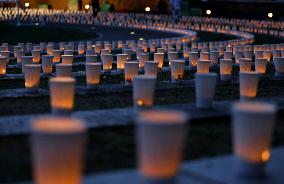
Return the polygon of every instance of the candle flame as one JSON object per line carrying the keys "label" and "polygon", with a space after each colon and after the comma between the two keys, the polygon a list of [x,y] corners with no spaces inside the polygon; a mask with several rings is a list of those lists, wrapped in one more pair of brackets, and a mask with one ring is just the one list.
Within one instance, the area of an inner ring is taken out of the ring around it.
{"label": "candle flame", "polygon": [[142,106],[144,104],[142,100],[137,100],[137,104],[138,106]]}
{"label": "candle flame", "polygon": [[269,160],[270,156],[270,151],[268,150],[266,150],[262,152],[261,157],[263,162],[265,162]]}

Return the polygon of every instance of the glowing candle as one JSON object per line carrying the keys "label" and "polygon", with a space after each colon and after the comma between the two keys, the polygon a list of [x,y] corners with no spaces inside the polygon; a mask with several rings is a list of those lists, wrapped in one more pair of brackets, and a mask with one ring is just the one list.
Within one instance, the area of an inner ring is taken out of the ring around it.
{"label": "glowing candle", "polygon": [[225,51],[224,54],[224,59],[229,60],[231,60],[233,57],[233,52],[229,51]]}
{"label": "glowing candle", "polygon": [[72,65],[70,64],[57,64],[56,67],[56,76],[59,77],[72,77]]}
{"label": "glowing candle", "polygon": [[244,52],[238,51],[236,51],[235,54],[235,63],[239,64],[240,63],[240,59],[243,58],[244,58]]}
{"label": "glowing candle", "polygon": [[283,77],[284,75],[284,57],[279,57],[277,58],[273,58],[273,60],[275,67],[276,73],[275,71],[275,76],[278,77]]}
{"label": "glowing candle", "polygon": [[72,110],[74,105],[75,85],[75,79],[71,78],[63,78],[59,77],[61,78],[54,78],[50,79],[50,93],[52,112],[55,114],[70,114]]}
{"label": "glowing candle", "polygon": [[197,73],[195,76],[195,84],[196,102],[196,106],[199,108],[207,109],[208,108],[212,108],[215,91],[216,86],[217,74],[213,73]]}
{"label": "glowing candle", "polygon": [[227,81],[231,80],[231,76],[232,70],[233,61],[230,59],[221,59],[220,62],[220,76],[222,81]]}
{"label": "glowing candle", "polygon": [[113,55],[111,54],[105,54],[101,55],[101,57],[103,65],[103,70],[106,71],[111,71],[113,62]]}
{"label": "glowing candle", "polygon": [[46,50],[47,48],[47,53],[48,55],[52,55],[52,52],[54,48],[54,45],[47,45]]}
{"label": "glowing candle", "polygon": [[86,55],[86,63],[94,63],[98,61],[97,55]]}
{"label": "glowing candle", "polygon": [[224,46],[220,46],[216,49],[218,49],[219,55],[220,56],[224,56],[225,48]]}
{"label": "glowing candle", "polygon": [[138,58],[139,64],[139,68],[143,68],[144,66],[144,62],[149,60],[149,54],[145,53],[140,53],[139,60]]}
{"label": "glowing candle", "polygon": [[247,72],[251,71],[252,64],[252,60],[251,59],[241,58],[239,63],[240,71],[241,72]]}
{"label": "glowing candle", "polygon": [[125,66],[124,68],[125,63],[127,60],[128,55],[126,54],[117,54],[117,69],[120,70],[124,70]]}
{"label": "glowing candle", "polygon": [[24,74],[25,70],[25,65],[30,64],[34,63],[33,62],[33,57],[31,56],[23,56],[21,57],[22,59],[22,71]]}
{"label": "glowing candle", "polygon": [[43,73],[47,74],[51,74],[52,72],[52,66],[53,60],[53,56],[49,55],[43,55],[42,58],[42,67]]}
{"label": "glowing candle", "polygon": [[267,61],[268,63],[271,59],[271,51],[264,51],[263,54],[263,59],[264,57]]}
{"label": "glowing candle", "polygon": [[25,86],[28,92],[37,92],[38,90],[40,79],[40,74],[41,66],[38,64],[26,64],[25,67],[24,77],[25,79]]}
{"label": "glowing candle", "polygon": [[163,68],[164,60],[164,53],[154,53],[154,61],[158,62],[158,66],[160,69]]}
{"label": "glowing candle", "polygon": [[40,61],[40,56],[41,58],[40,51],[38,50],[33,50],[31,51],[33,59],[33,63],[39,63]]}
{"label": "glowing candle", "polygon": [[183,57],[185,58],[189,58],[189,56],[190,48],[188,47],[183,47]]}
{"label": "glowing candle", "polygon": [[194,67],[197,66],[197,62],[199,57],[199,53],[197,52],[190,52],[189,55],[189,62],[193,68]]}
{"label": "glowing candle", "polygon": [[73,55],[63,55],[61,56],[62,58],[62,64],[71,64],[72,66],[73,63],[73,59],[74,61],[73,57],[74,59]]}
{"label": "glowing candle", "polygon": [[79,44],[78,47],[78,55],[84,55],[85,51],[85,45],[83,44]]}
{"label": "glowing candle", "polygon": [[185,69],[185,61],[181,60],[172,60],[172,63],[170,67],[171,69],[171,77],[172,83],[179,83],[183,78],[184,73]]}
{"label": "glowing candle", "polygon": [[200,55],[200,60],[209,60],[209,52],[201,52]]}
{"label": "glowing candle", "polygon": [[264,53],[263,55],[264,51],[255,51],[255,59],[262,59],[264,55]]}
{"label": "glowing candle", "polygon": [[134,76],[138,75],[139,63],[137,62],[125,62],[125,68],[124,72],[125,78],[125,85],[128,86],[132,85],[132,83]]}
{"label": "glowing candle", "polygon": [[168,52],[168,56],[169,64],[170,65],[172,60],[178,60],[178,52]]}
{"label": "glowing candle", "polygon": [[233,110],[233,137],[234,153],[238,161],[236,167],[238,173],[248,176],[259,176],[265,173],[265,164],[269,161],[270,155],[270,147],[274,126],[276,119],[276,107],[270,104],[260,103],[246,102],[244,103],[238,103],[234,105]]}
{"label": "glowing candle", "polygon": [[145,61],[144,65],[145,75],[150,76],[152,76],[157,77],[158,71],[158,62],[154,61]]}
{"label": "glowing candle", "polygon": [[94,89],[98,88],[98,86],[100,82],[100,77],[102,66],[102,64],[100,63],[86,63],[86,75],[87,85],[88,89]]}
{"label": "glowing candle", "polygon": [[87,130],[84,123],[78,120],[69,118],[51,117],[46,117],[39,119],[35,120],[32,124],[32,136],[31,140],[32,146],[33,163],[34,179],[35,183],[40,184],[53,184],[57,183],[64,184],[77,184],[81,183],[81,179],[83,170],[83,162],[85,142],[85,135]]}
{"label": "glowing candle", "polygon": [[210,60],[212,65],[216,65],[219,64],[219,52],[217,51],[211,51],[210,54]]}
{"label": "glowing candle", "polygon": [[4,56],[0,56],[0,77],[5,77],[6,75],[6,70],[7,64],[6,57]]}
{"label": "glowing candle", "polygon": [[209,73],[209,70],[211,62],[208,60],[198,60],[197,63],[197,73]]}
{"label": "glowing candle", "polygon": [[183,113],[175,111],[162,111],[154,110],[152,111],[144,111],[140,113],[136,121],[137,131],[137,145],[138,161],[139,171],[146,181],[150,183],[169,183],[173,184],[177,182],[175,182],[175,178],[179,170],[179,166],[182,158],[182,152],[186,135],[185,127],[187,120],[187,116]]}
{"label": "glowing candle", "polygon": [[53,61],[55,63],[59,63],[60,62],[61,50],[54,50],[52,51]]}
{"label": "glowing candle", "polygon": [[111,53],[112,49],[112,44],[105,44],[104,47],[105,50],[108,50],[108,53]]}
{"label": "glowing candle", "polygon": [[259,78],[260,78],[260,74],[256,72],[241,72],[240,75],[240,99],[243,101],[250,100],[255,98],[257,94]]}
{"label": "glowing candle", "polygon": [[59,45],[61,51],[64,51],[65,49],[65,47],[66,43],[64,42],[60,42]]}
{"label": "glowing candle", "polygon": [[133,98],[134,106],[137,110],[137,108],[146,107],[152,107],[154,100],[154,94],[155,88],[156,78],[157,77],[153,76],[138,75],[134,77],[133,84]]}
{"label": "glowing candle", "polygon": [[255,71],[261,74],[265,74],[266,72],[266,70],[267,60],[263,58],[258,58],[256,59],[255,60]]}
{"label": "glowing candle", "polygon": [[96,44],[95,47],[95,52],[96,54],[100,54],[101,52],[102,46],[98,44]]}

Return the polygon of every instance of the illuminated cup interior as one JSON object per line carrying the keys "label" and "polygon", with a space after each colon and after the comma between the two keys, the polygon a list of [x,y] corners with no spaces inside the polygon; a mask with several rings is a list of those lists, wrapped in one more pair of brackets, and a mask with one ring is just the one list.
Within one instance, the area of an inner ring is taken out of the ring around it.
{"label": "illuminated cup interior", "polygon": [[42,58],[42,67],[43,73],[47,74],[51,74],[52,72],[53,56],[49,55],[43,55]]}
{"label": "illuminated cup interior", "polygon": [[63,55],[61,56],[62,60],[62,64],[69,64],[73,65],[74,56],[72,55]]}
{"label": "illuminated cup interior", "polygon": [[197,52],[190,52],[189,55],[189,63],[192,64],[190,65],[194,67],[197,66],[197,62],[199,57],[199,53]]}
{"label": "illuminated cup interior", "polygon": [[276,107],[270,104],[249,102],[244,102],[242,103],[236,103],[233,107],[232,117],[233,127],[233,138],[234,154],[238,159],[237,168],[237,172],[244,174],[260,174],[265,171],[265,163],[267,163],[270,157],[270,146],[273,133],[274,126],[276,119]]}
{"label": "illuminated cup interior", "polygon": [[106,71],[110,71],[112,69],[113,59],[113,55],[111,54],[102,54],[101,57],[103,65],[103,70]]}
{"label": "illuminated cup interior", "polygon": [[74,105],[75,87],[75,79],[73,78],[69,78],[58,77],[50,79],[49,83],[50,85],[50,96],[52,111],[55,114],[70,114],[72,110]]}
{"label": "illuminated cup interior", "polygon": [[6,72],[7,68],[7,60],[5,59],[8,59],[4,56],[0,56],[0,76],[5,76],[7,71]]}
{"label": "illuminated cup interior", "polygon": [[265,74],[266,72],[267,60],[264,58],[259,58],[255,59],[255,71],[261,74]]}
{"label": "illuminated cup interior", "polygon": [[163,67],[164,61],[164,56],[165,58],[164,53],[154,53],[154,61],[158,62],[158,67],[161,69]]}
{"label": "illuminated cup interior", "polygon": [[197,73],[209,73],[210,66],[211,64],[210,60],[198,60],[197,63]]}
{"label": "illuminated cup interior", "polygon": [[222,81],[226,81],[231,80],[232,68],[233,63],[232,59],[221,59],[220,62],[220,76]]}
{"label": "illuminated cup interior", "polygon": [[182,156],[182,152],[184,144],[184,140],[186,135],[185,127],[187,120],[187,116],[183,113],[175,111],[168,111],[153,110],[149,111],[145,111],[141,112],[136,120],[137,132],[137,142],[138,164],[140,174],[146,178],[155,180],[156,179],[165,179],[165,180],[173,178],[177,175]]}
{"label": "illuminated cup interior", "polygon": [[144,66],[145,61],[149,61],[149,54],[147,53],[140,53],[139,56],[139,60],[138,58],[139,64],[139,68],[143,68]]}
{"label": "illuminated cup interior", "polygon": [[54,46],[55,45],[47,45],[46,47],[47,53],[48,55],[52,55],[53,50]]}
{"label": "illuminated cup interior", "polygon": [[120,70],[124,70],[125,66],[124,67],[125,63],[126,61],[127,63],[127,59],[128,55],[126,54],[117,54],[117,69]]}
{"label": "illuminated cup interior", "polygon": [[157,77],[158,71],[158,62],[154,61],[145,61],[144,66],[145,75],[150,76],[152,76]]}
{"label": "illuminated cup interior", "polygon": [[273,62],[275,67],[275,72],[276,70],[275,76],[280,76],[280,77],[284,76],[284,57],[280,57],[276,58],[277,57],[273,58]]}
{"label": "illuminated cup interior", "polygon": [[239,62],[240,73],[241,72],[247,72],[251,71],[252,65],[252,59],[241,58]]}
{"label": "illuminated cup interior", "polygon": [[85,53],[85,45],[80,45],[82,44],[78,45],[78,55],[84,55]]}
{"label": "illuminated cup interior", "polygon": [[239,75],[240,79],[239,84],[240,82],[240,97],[241,101],[244,101],[253,99],[256,97],[258,89],[258,85],[260,76],[260,74],[256,72],[241,72]]}
{"label": "illuminated cup interior", "polygon": [[100,63],[86,63],[86,75],[87,87],[90,89],[94,89],[98,88],[98,86],[100,82],[100,77],[102,68],[102,64]]}
{"label": "illuminated cup interior", "polygon": [[33,57],[31,56],[21,56],[22,70],[23,74],[25,71],[25,65],[30,64],[34,63],[33,62]]}
{"label": "illuminated cup interior", "polygon": [[202,109],[212,108],[215,91],[216,87],[217,75],[216,73],[198,73],[196,74],[195,75],[195,86],[196,100],[196,104],[197,108],[204,108]]}
{"label": "illuminated cup interior", "polygon": [[56,67],[56,76],[59,77],[72,77],[72,65],[70,64],[57,64]]}
{"label": "illuminated cup interior", "polygon": [[255,54],[255,59],[260,59],[264,58],[264,51],[256,51]]}
{"label": "illuminated cup interior", "polygon": [[33,170],[34,181],[39,184],[49,184],[53,183],[70,184],[76,184],[81,183],[83,169],[83,165],[84,151],[86,139],[85,135],[87,130],[84,123],[79,120],[75,119],[68,118],[48,117],[43,117],[40,119],[38,119],[32,122],[31,148],[32,152]]}
{"label": "illuminated cup interior", "polygon": [[146,107],[151,107],[153,106],[154,98],[155,87],[156,81],[156,77],[152,76],[138,75],[134,77],[133,84],[133,98],[134,106],[135,108]]}
{"label": "illuminated cup interior", "polygon": [[178,60],[178,52],[168,52],[168,56],[169,64],[170,65],[172,60]]}
{"label": "illuminated cup interior", "polygon": [[40,54],[40,50],[33,50],[31,51],[33,59],[33,63],[40,63],[40,59],[41,55]]}
{"label": "illuminated cup interior", "polygon": [[137,62],[132,61],[134,62],[125,62],[125,68],[124,72],[125,84],[127,86],[132,85],[132,82],[134,78],[134,76],[138,75],[139,65],[139,63]]}
{"label": "illuminated cup interior", "polygon": [[25,67],[24,80],[25,78],[25,88],[29,90],[30,92],[34,91],[35,93],[38,89],[40,81],[40,76],[41,66],[38,64],[26,64]]}
{"label": "illuminated cup interior", "polygon": [[268,63],[271,59],[271,51],[264,51],[263,54],[263,59],[264,57],[267,61]]}
{"label": "illuminated cup interior", "polygon": [[172,59],[170,68],[171,70],[171,77],[172,83],[177,83],[181,80],[183,79],[185,68],[185,61],[181,60],[173,60]]}
{"label": "illuminated cup interior", "polygon": [[61,50],[53,50],[52,54],[53,58],[53,62],[55,63],[59,63],[60,62]]}
{"label": "illuminated cup interior", "polygon": [[201,52],[200,55],[200,60],[209,60],[209,52]]}
{"label": "illuminated cup interior", "polygon": [[239,64],[240,63],[240,59],[243,58],[244,58],[244,52],[238,51],[236,51],[235,54],[235,63]]}

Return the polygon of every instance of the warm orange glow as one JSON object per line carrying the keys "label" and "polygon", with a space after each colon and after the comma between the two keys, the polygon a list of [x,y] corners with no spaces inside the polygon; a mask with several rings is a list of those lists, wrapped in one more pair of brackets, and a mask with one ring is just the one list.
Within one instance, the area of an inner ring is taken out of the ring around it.
{"label": "warm orange glow", "polygon": [[29,89],[37,89],[39,85],[40,79],[40,65],[30,64],[29,65],[25,65],[25,71],[24,75],[25,81],[25,87]]}
{"label": "warm orange glow", "polygon": [[87,85],[95,85],[99,84],[100,80],[100,78],[102,66],[100,63],[86,63],[86,71]]}
{"label": "warm orange glow", "polygon": [[172,60],[171,69],[171,74],[172,82],[174,82],[182,79],[184,74],[185,68],[185,62],[180,60]]}
{"label": "warm orange glow", "polygon": [[143,104],[143,100],[137,100],[137,105],[139,106],[143,106],[144,102]]}
{"label": "warm orange glow", "polygon": [[270,156],[270,152],[271,151],[267,150],[263,152],[262,151],[261,157],[263,162],[267,162],[269,160]]}

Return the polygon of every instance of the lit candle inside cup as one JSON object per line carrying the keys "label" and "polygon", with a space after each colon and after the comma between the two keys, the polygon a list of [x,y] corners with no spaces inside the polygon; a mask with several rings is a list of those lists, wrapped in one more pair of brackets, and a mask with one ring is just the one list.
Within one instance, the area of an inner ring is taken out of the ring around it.
{"label": "lit candle inside cup", "polygon": [[55,63],[59,63],[60,62],[61,50],[54,50],[52,51],[53,61]]}
{"label": "lit candle inside cup", "polygon": [[252,60],[251,59],[241,58],[239,62],[240,72],[247,72],[251,71],[252,64]]}
{"label": "lit candle inside cup", "polygon": [[184,113],[175,111],[161,111],[156,110],[152,111],[144,111],[140,113],[136,121],[136,127],[138,162],[139,172],[144,178],[147,182],[160,184],[165,183],[174,184],[176,183],[175,178],[179,171],[179,168],[182,157],[182,152],[184,145],[184,141],[186,137],[186,123],[188,119]]}
{"label": "lit candle inside cup", "polygon": [[217,49],[219,53],[219,56],[224,56],[225,48],[224,46],[219,46]]}
{"label": "lit candle inside cup", "polygon": [[40,80],[40,76],[41,66],[38,64],[26,64],[25,67],[24,77],[25,79],[25,87],[28,93],[29,92],[37,92],[38,90]]}
{"label": "lit candle inside cup", "polygon": [[41,58],[40,51],[38,50],[33,50],[31,51],[33,59],[33,63],[40,63],[40,56]]}
{"label": "lit candle inside cup", "polygon": [[117,69],[120,70],[124,70],[125,66],[124,67],[126,60],[127,62],[127,59],[128,55],[126,54],[117,54]]}
{"label": "lit candle inside cup", "polygon": [[74,56],[72,55],[63,55],[61,56],[62,60],[62,64],[71,64],[72,65],[73,64]]}
{"label": "lit candle inside cup", "polygon": [[100,77],[102,68],[102,64],[100,63],[86,63],[86,74],[87,88],[90,89],[97,89],[100,82]]}
{"label": "lit candle inside cup", "polygon": [[75,86],[75,79],[71,78],[64,78],[60,77],[58,78],[54,78],[50,79],[50,91],[51,105],[53,114],[64,115],[66,114],[67,115],[71,114],[74,104]]}
{"label": "lit candle inside cup", "polygon": [[47,52],[48,55],[52,55],[52,52],[54,48],[54,45],[48,45],[46,46]]}
{"label": "lit candle inside cup", "polygon": [[260,59],[264,58],[264,51],[255,51],[255,59]]}
{"label": "lit candle inside cup", "polygon": [[53,56],[49,55],[43,55],[42,58],[42,67],[43,73],[47,74],[51,74],[52,72],[52,66],[53,60]]}
{"label": "lit candle inside cup", "polygon": [[254,51],[244,51],[244,57],[247,59],[252,59],[254,53],[252,52]]}
{"label": "lit candle inside cup", "polygon": [[209,60],[209,52],[201,52],[200,55],[200,60]]}
{"label": "lit candle inside cup", "polygon": [[212,108],[215,91],[216,86],[217,74],[213,73],[199,73],[195,74],[195,84],[196,102],[196,106],[199,108],[205,109]]}
{"label": "lit candle inside cup", "polygon": [[111,54],[102,54],[101,57],[103,65],[103,70],[106,71],[111,71],[112,69],[113,59],[113,55]]}
{"label": "lit candle inside cup", "polygon": [[158,77],[157,76],[158,72],[158,62],[154,61],[145,61],[144,65],[145,75],[150,76]]}
{"label": "lit candle inside cup", "polygon": [[96,44],[95,47],[95,52],[96,54],[100,54],[101,52],[102,46],[98,44]]}
{"label": "lit candle inside cup", "polygon": [[178,60],[178,52],[168,52],[168,55],[169,65],[171,65],[171,61],[174,60]]}
{"label": "lit candle inside cup", "polygon": [[0,51],[0,55],[6,57],[6,61],[7,63],[8,64],[10,60],[10,51]]}
{"label": "lit candle inside cup", "polygon": [[230,59],[221,59],[220,62],[220,73],[221,81],[227,81],[231,80],[232,69],[233,61]]}
{"label": "lit candle inside cup", "polygon": [[132,55],[133,51],[130,49],[123,49],[122,52],[123,50],[123,54],[127,54],[128,55],[127,59],[128,61],[131,60]]}
{"label": "lit candle inside cup", "polygon": [[108,53],[111,53],[112,49],[112,44],[105,44],[104,47],[105,50],[108,50]]}
{"label": "lit candle inside cup", "polygon": [[210,66],[211,62],[208,60],[198,60],[197,63],[197,73],[209,73]]}
{"label": "lit candle inside cup", "polygon": [[233,52],[229,51],[225,51],[224,54],[224,59],[229,60],[233,59]]}
{"label": "lit candle inside cup", "polygon": [[239,64],[240,63],[240,59],[243,58],[244,58],[244,52],[238,51],[236,51],[235,54],[235,63]]}
{"label": "lit candle inside cup", "polygon": [[144,65],[145,61],[149,61],[149,54],[145,53],[140,53],[139,56],[139,60],[138,58],[139,64],[139,68],[144,68]]}
{"label": "lit candle inside cup", "polygon": [[5,68],[7,68],[7,64],[6,57],[4,56],[0,56],[0,77],[5,77],[6,75],[7,70],[6,72],[7,69]]}
{"label": "lit candle inside cup", "polygon": [[189,56],[190,48],[188,47],[183,47],[183,57],[185,58],[189,58]]}
{"label": "lit candle inside cup", "polygon": [[158,66],[160,69],[163,68],[164,60],[164,53],[154,53],[154,61],[158,62]]}
{"label": "lit candle inside cup", "polygon": [[53,184],[57,183],[64,184],[77,184],[81,183],[81,179],[83,170],[83,164],[84,150],[86,139],[85,135],[87,130],[84,123],[79,120],[73,119],[65,118],[45,117],[47,118],[36,119],[32,124],[32,134],[31,139],[33,167],[34,174],[34,179],[35,183],[40,184]]}
{"label": "lit candle inside cup", "polygon": [[265,164],[269,161],[270,155],[270,147],[274,126],[276,119],[276,107],[272,105],[263,103],[258,103],[246,102],[244,103],[238,103],[234,105],[233,110],[232,116],[233,122],[233,137],[234,153],[237,159],[236,166],[236,170],[238,174],[254,176],[256,177],[265,174]]}
{"label": "lit candle inside cup", "polygon": [[171,77],[172,83],[178,83],[183,79],[185,68],[185,61],[181,60],[172,60],[172,63],[170,67],[171,71]]}
{"label": "lit candle inside cup", "polygon": [[263,58],[258,58],[256,59],[255,60],[255,71],[261,74],[265,74],[266,72],[266,70],[267,60]]}
{"label": "lit candle inside cup", "polygon": [[70,64],[57,64],[56,67],[56,76],[59,77],[72,77],[72,65]]}
{"label": "lit candle inside cup", "polygon": [[30,64],[34,63],[33,62],[33,57],[31,56],[22,56],[21,59],[22,57],[22,62],[21,60],[22,66],[22,71],[24,74],[25,70],[25,65]]}
{"label": "lit candle inside cup", "polygon": [[139,65],[139,63],[137,62],[126,62],[125,65],[124,75],[125,79],[125,85],[128,86],[132,85],[132,83],[134,76],[138,75]]}
{"label": "lit candle inside cup", "polygon": [[275,76],[278,77],[283,77],[284,75],[284,57],[279,57],[277,58],[273,58],[273,60],[275,67],[276,73],[275,71]]}
{"label": "lit candle inside cup", "polygon": [[197,62],[199,57],[199,53],[197,52],[190,52],[189,55],[189,62],[193,68],[194,67],[197,66]]}
{"label": "lit candle inside cup", "polygon": [[98,61],[97,55],[86,55],[86,63],[94,63]]}
{"label": "lit candle inside cup", "polygon": [[138,75],[134,77],[133,84],[133,100],[135,109],[146,107],[148,107],[148,108],[153,106],[154,98],[155,87],[156,81],[156,77],[152,76]]}
{"label": "lit candle inside cup", "polygon": [[85,45],[81,44],[79,44],[78,47],[78,55],[84,55],[85,53]]}
{"label": "lit candle inside cup", "polygon": [[216,65],[219,64],[219,52],[217,51],[211,51],[210,54],[210,60],[212,65]]}
{"label": "lit candle inside cup", "polygon": [[254,99],[256,97],[258,89],[258,84],[260,76],[260,74],[256,72],[242,72],[239,74],[240,80],[240,97],[241,101],[245,101]]}

